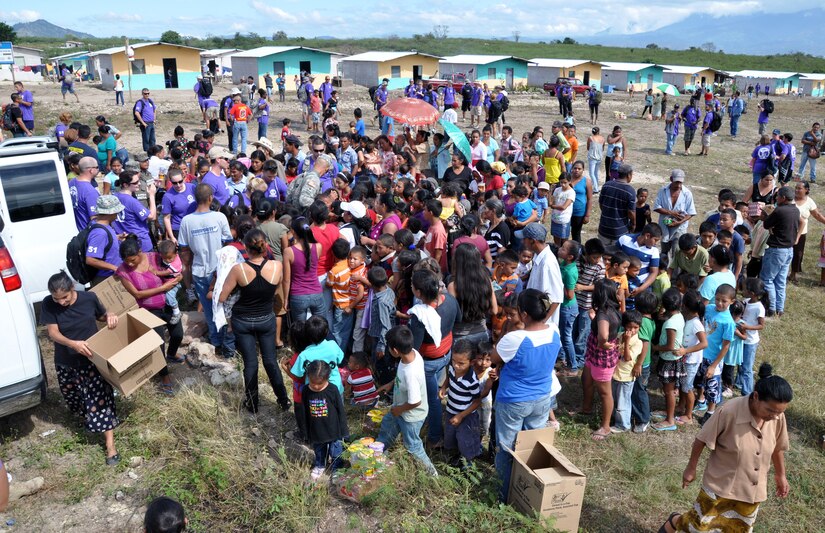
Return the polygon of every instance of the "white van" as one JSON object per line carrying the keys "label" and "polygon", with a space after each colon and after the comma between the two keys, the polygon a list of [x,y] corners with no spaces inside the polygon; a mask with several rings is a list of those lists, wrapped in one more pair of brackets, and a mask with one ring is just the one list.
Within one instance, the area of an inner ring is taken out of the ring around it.
{"label": "white van", "polygon": [[77,234],[71,198],[64,168],[55,139],[47,137],[24,137],[9,139],[0,144],[0,215],[5,223],[1,235],[10,251],[22,279],[27,300],[32,306],[39,305],[48,294],[47,283],[49,277],[66,267],[66,246],[73,236]]}

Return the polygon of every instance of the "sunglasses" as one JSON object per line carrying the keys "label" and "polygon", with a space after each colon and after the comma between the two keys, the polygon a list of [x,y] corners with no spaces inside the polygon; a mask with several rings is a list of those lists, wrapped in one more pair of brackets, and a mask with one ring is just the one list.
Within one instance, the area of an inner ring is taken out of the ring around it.
{"label": "sunglasses", "polygon": [[170,182],[174,185],[178,185],[184,183],[184,180],[180,180],[176,181],[170,180]]}
{"label": "sunglasses", "polygon": [[143,94],[142,92],[142,95],[147,96],[151,93],[148,92],[144,92]]}
{"label": "sunglasses", "polygon": [[131,184],[129,185],[139,185],[140,183],[140,181],[134,181],[129,183]]}

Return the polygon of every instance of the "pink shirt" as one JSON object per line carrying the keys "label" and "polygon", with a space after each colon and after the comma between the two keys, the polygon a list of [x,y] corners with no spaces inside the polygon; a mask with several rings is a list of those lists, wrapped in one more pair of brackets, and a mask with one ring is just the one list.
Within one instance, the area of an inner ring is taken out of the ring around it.
{"label": "pink shirt", "polygon": [[[155,274],[149,270],[145,272],[139,272],[132,270],[123,262],[118,268],[115,275],[128,280],[139,291],[157,288],[163,285],[163,281]],[[164,308],[165,304],[165,293],[162,292],[148,298],[136,299],[140,308],[160,310]],[[158,259],[156,253],[151,252],[146,254],[150,265],[157,264]]]}

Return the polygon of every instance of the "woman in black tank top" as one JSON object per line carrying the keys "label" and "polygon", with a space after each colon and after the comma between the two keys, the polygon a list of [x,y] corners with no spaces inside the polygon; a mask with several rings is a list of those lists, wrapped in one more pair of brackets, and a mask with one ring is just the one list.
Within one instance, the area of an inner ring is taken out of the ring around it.
{"label": "woman in black tank top", "polygon": [[253,229],[244,236],[244,245],[248,255],[246,262],[235,265],[226,278],[220,296],[220,301],[224,302],[233,290],[238,288],[241,297],[233,307],[231,323],[236,339],[236,345],[243,359],[244,367],[245,398],[244,405],[250,412],[257,413],[259,406],[258,383],[258,349],[260,349],[263,365],[277,398],[278,405],[285,411],[291,405],[276,358],[275,338],[276,334],[276,318],[274,312],[274,299],[276,289],[282,278],[282,265],[280,261],[266,260],[267,246],[265,234],[259,229]]}

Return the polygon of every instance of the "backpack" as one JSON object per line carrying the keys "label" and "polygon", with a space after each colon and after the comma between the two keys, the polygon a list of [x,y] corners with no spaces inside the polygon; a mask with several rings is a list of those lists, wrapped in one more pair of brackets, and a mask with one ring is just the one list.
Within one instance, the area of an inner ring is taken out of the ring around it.
{"label": "backpack", "polygon": [[202,97],[207,98],[211,96],[213,92],[213,88],[211,80],[205,78],[200,81],[200,85],[198,93]]}
{"label": "backpack", "polygon": [[[143,102],[143,99],[138,99],[133,106],[132,112],[133,120],[134,118],[134,123],[139,126],[142,126],[140,119],[139,120],[135,114],[137,112],[141,112],[142,115],[143,106],[141,104],[141,108],[139,111],[137,107],[139,103]],[[153,100],[149,99],[148,102],[154,106]]]}
{"label": "backpack", "polygon": [[232,99],[232,94],[226,96],[221,100],[220,105],[219,116],[220,120],[226,121],[227,119],[226,113],[227,109],[226,102]]}
{"label": "backpack", "polygon": [[371,102],[375,102],[375,94],[378,88],[378,86],[372,86],[368,88],[368,91]]}
{"label": "backpack", "polygon": [[722,123],[722,117],[720,113],[714,112],[713,117],[709,125],[710,131],[714,132],[718,131],[721,127]]}
{"label": "backpack", "polygon": [[502,112],[506,112],[509,108],[509,100],[508,96],[504,95],[502,95],[502,97],[500,101],[501,109]]}
{"label": "backpack", "polygon": [[774,105],[772,101],[768,99],[764,99],[762,104],[763,110],[768,114],[772,114],[774,111]]}
{"label": "backpack", "polygon": [[4,130],[13,131],[17,126],[16,122],[12,116],[12,112],[13,108],[11,104],[7,104],[7,105],[3,107],[2,118],[2,127]]}
{"label": "backpack", "polygon": [[73,237],[69,242],[66,249],[66,262],[68,270],[73,279],[79,283],[84,285],[90,282],[97,274],[100,270],[86,264],[86,254],[88,247],[88,237],[92,230],[96,228],[101,228],[106,232],[107,238],[107,243],[104,249],[104,257],[108,254],[113,244],[113,239],[111,233],[105,229],[104,225],[93,223]]}
{"label": "backpack", "polygon": [[303,84],[301,85],[300,85],[297,91],[297,96],[300,102],[306,102],[308,97],[306,86],[307,85]]}
{"label": "backpack", "polygon": [[600,104],[602,102],[603,94],[601,91],[597,90],[595,93],[594,97],[594,101],[596,104]]}

